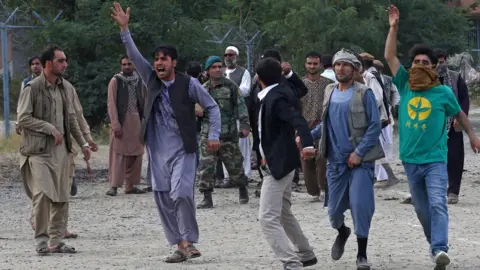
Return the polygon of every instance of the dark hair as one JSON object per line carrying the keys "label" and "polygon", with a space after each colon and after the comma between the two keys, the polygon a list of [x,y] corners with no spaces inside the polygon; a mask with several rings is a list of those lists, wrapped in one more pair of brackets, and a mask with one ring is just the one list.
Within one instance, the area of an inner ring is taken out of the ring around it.
{"label": "dark hair", "polygon": [[28,60],[28,65],[31,66],[34,60],[38,60],[41,61],[40,57],[39,56],[35,56],[31,58]]}
{"label": "dark hair", "polygon": [[198,78],[201,73],[202,73],[202,69],[201,65],[197,62],[192,61],[187,63],[186,73],[190,76],[195,77],[193,78]]}
{"label": "dark hair", "polygon": [[332,68],[333,66],[333,56],[329,54],[325,54],[321,56],[321,62],[324,68]]}
{"label": "dark hair", "polygon": [[443,58],[447,59],[448,55],[448,54],[445,50],[437,48],[435,49],[434,50],[434,54],[438,61],[439,58]]}
{"label": "dark hair", "polygon": [[307,53],[305,57],[306,58],[320,58],[321,61],[321,54],[317,52],[313,51],[312,51],[308,53]]}
{"label": "dark hair", "polygon": [[269,86],[280,82],[282,75],[282,68],[280,62],[276,59],[272,57],[265,57],[259,61],[256,67],[256,72],[258,76],[258,77],[265,85]]}
{"label": "dark hair", "polygon": [[153,55],[154,59],[155,57],[158,53],[162,53],[166,56],[169,56],[173,62],[173,60],[177,60],[178,56],[178,53],[175,47],[171,45],[159,45],[161,46],[157,46],[154,51]]}
{"label": "dark hair", "polygon": [[128,59],[129,60],[130,59],[128,55],[123,55],[120,60],[120,64],[122,64],[122,62],[124,59]]}
{"label": "dark hair", "polygon": [[47,61],[53,61],[53,60],[55,56],[55,51],[62,51],[60,48],[54,45],[50,45],[52,46],[48,46],[42,53],[40,57],[40,60],[43,67],[45,67]]}
{"label": "dark hair", "polygon": [[267,50],[263,53],[262,58],[273,58],[280,62],[282,61],[280,52],[278,50],[272,49],[268,49],[270,50]]}
{"label": "dark hair", "polygon": [[433,49],[428,46],[424,44],[415,44],[409,52],[409,56],[412,62],[417,55],[426,55],[430,60],[432,64],[433,65],[437,64],[437,57],[436,59]]}
{"label": "dark hair", "polygon": [[365,70],[371,67],[373,67],[373,60],[367,59],[365,59],[361,58],[361,60],[363,67]]}

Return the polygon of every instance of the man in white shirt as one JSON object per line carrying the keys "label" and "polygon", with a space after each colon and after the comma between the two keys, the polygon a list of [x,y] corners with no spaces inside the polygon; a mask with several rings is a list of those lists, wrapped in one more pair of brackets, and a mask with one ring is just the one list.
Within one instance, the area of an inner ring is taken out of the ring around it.
{"label": "man in white shirt", "polygon": [[[226,48],[224,56],[224,60],[226,67],[225,73],[225,77],[235,82],[239,86],[241,94],[246,100],[246,105],[251,104],[248,102],[248,98],[250,98],[250,92],[252,83],[251,76],[248,70],[243,67],[237,65],[239,54],[239,49],[233,46],[230,46]],[[249,137],[239,139],[239,143],[241,152],[244,160],[243,159],[244,172],[247,177],[251,180],[251,156],[252,146]],[[223,185],[224,188],[233,187],[233,182],[232,184],[230,180]],[[226,179],[229,178],[227,171],[224,168],[224,174]],[[238,119],[237,121],[237,126],[239,126]]]}
{"label": "man in white shirt", "polygon": [[333,67],[332,60],[333,62],[333,56],[329,54],[325,54],[321,56],[321,62],[324,69],[325,69],[321,76],[329,79],[335,82],[336,83],[338,82],[336,78],[335,73]]}
{"label": "man in white shirt", "polygon": [[[382,125],[382,132],[380,136],[380,141],[386,157],[376,161],[375,168],[375,176],[378,182],[375,186],[385,188],[395,185],[399,182],[398,178],[394,175],[393,171],[389,163],[391,159],[391,155],[393,142],[393,119],[390,107],[390,97],[384,90],[384,84],[379,72],[373,64],[374,58],[371,54],[367,53],[360,54],[365,71],[363,76],[366,84],[373,90],[378,104],[381,103],[379,106]],[[386,104],[384,101],[384,93],[386,100]],[[389,156],[387,152],[391,153]]]}

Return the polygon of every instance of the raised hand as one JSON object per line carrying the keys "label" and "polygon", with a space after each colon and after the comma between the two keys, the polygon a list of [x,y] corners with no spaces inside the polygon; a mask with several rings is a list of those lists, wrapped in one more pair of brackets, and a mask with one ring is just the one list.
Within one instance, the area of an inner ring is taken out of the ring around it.
{"label": "raised hand", "polygon": [[114,4],[114,6],[111,10],[111,16],[116,23],[123,29],[127,28],[128,26],[129,19],[130,15],[130,7],[126,8],[125,13],[123,10],[119,2],[116,1],[112,4]]}
{"label": "raised hand", "polygon": [[397,7],[393,5],[391,5],[387,10],[389,18],[389,21],[390,27],[394,27],[398,26],[398,24],[400,16],[399,11]]}

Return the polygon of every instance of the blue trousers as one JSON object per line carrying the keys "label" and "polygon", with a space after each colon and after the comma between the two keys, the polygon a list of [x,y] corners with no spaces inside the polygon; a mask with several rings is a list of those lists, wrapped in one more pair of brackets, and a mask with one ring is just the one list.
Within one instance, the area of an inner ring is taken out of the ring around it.
{"label": "blue trousers", "polygon": [[427,240],[431,247],[431,251],[433,255],[441,251],[448,252],[448,220],[447,197],[446,199],[448,181],[447,164],[442,162],[429,163],[425,164],[413,164],[404,162],[403,165],[407,176],[413,203],[418,218],[423,228]]}
{"label": "blue trousers", "polygon": [[374,193],[373,183],[374,163],[361,163],[360,166],[353,169],[348,168],[347,164],[334,164],[328,163],[327,168],[328,200],[328,211],[332,228],[338,229],[344,222],[344,212],[350,208],[353,221],[355,234],[359,237],[366,238],[368,237],[372,218],[375,210]]}

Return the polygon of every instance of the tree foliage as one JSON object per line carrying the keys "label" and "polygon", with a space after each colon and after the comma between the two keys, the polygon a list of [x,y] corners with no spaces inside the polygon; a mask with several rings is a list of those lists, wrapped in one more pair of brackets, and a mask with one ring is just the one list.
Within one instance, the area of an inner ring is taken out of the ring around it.
{"label": "tree foliage", "polygon": [[[467,47],[467,39],[472,27],[463,10],[445,6],[446,1],[416,0],[348,0],[338,1],[316,0],[144,0],[121,0],[122,7],[131,6],[131,20],[130,29],[137,45],[146,58],[150,60],[153,48],[160,43],[169,43],[177,46],[180,56],[178,70],[182,71],[187,61],[194,60],[202,62],[210,55],[222,55],[225,47],[231,44],[238,45],[243,58],[246,47],[245,40],[250,40],[257,30],[261,31],[261,43],[255,44],[254,59],[265,49],[276,48],[281,51],[285,60],[290,61],[298,72],[303,72],[304,53],[313,50],[323,53],[333,53],[343,47],[352,49],[359,53],[366,51],[382,60],[388,25],[386,8],[392,3],[397,5],[401,13],[398,54],[403,62],[408,63],[408,51],[415,43],[424,43],[446,49],[451,53],[463,52]],[[6,3],[11,7],[19,7],[29,12],[36,10],[48,21],[44,28],[29,32],[28,39],[32,45],[29,49],[31,54],[38,54],[48,44],[55,44],[65,50],[69,59],[68,78],[76,87],[89,122],[94,126],[105,120],[106,112],[106,90],[108,82],[119,69],[119,58],[126,52],[120,39],[118,26],[114,25],[109,14],[113,1],[97,0],[29,0],[11,0]],[[212,33],[204,30],[208,24],[221,38],[231,26],[236,30],[221,45],[206,41],[212,38]],[[62,8],[66,12],[59,21],[51,22]]]}

